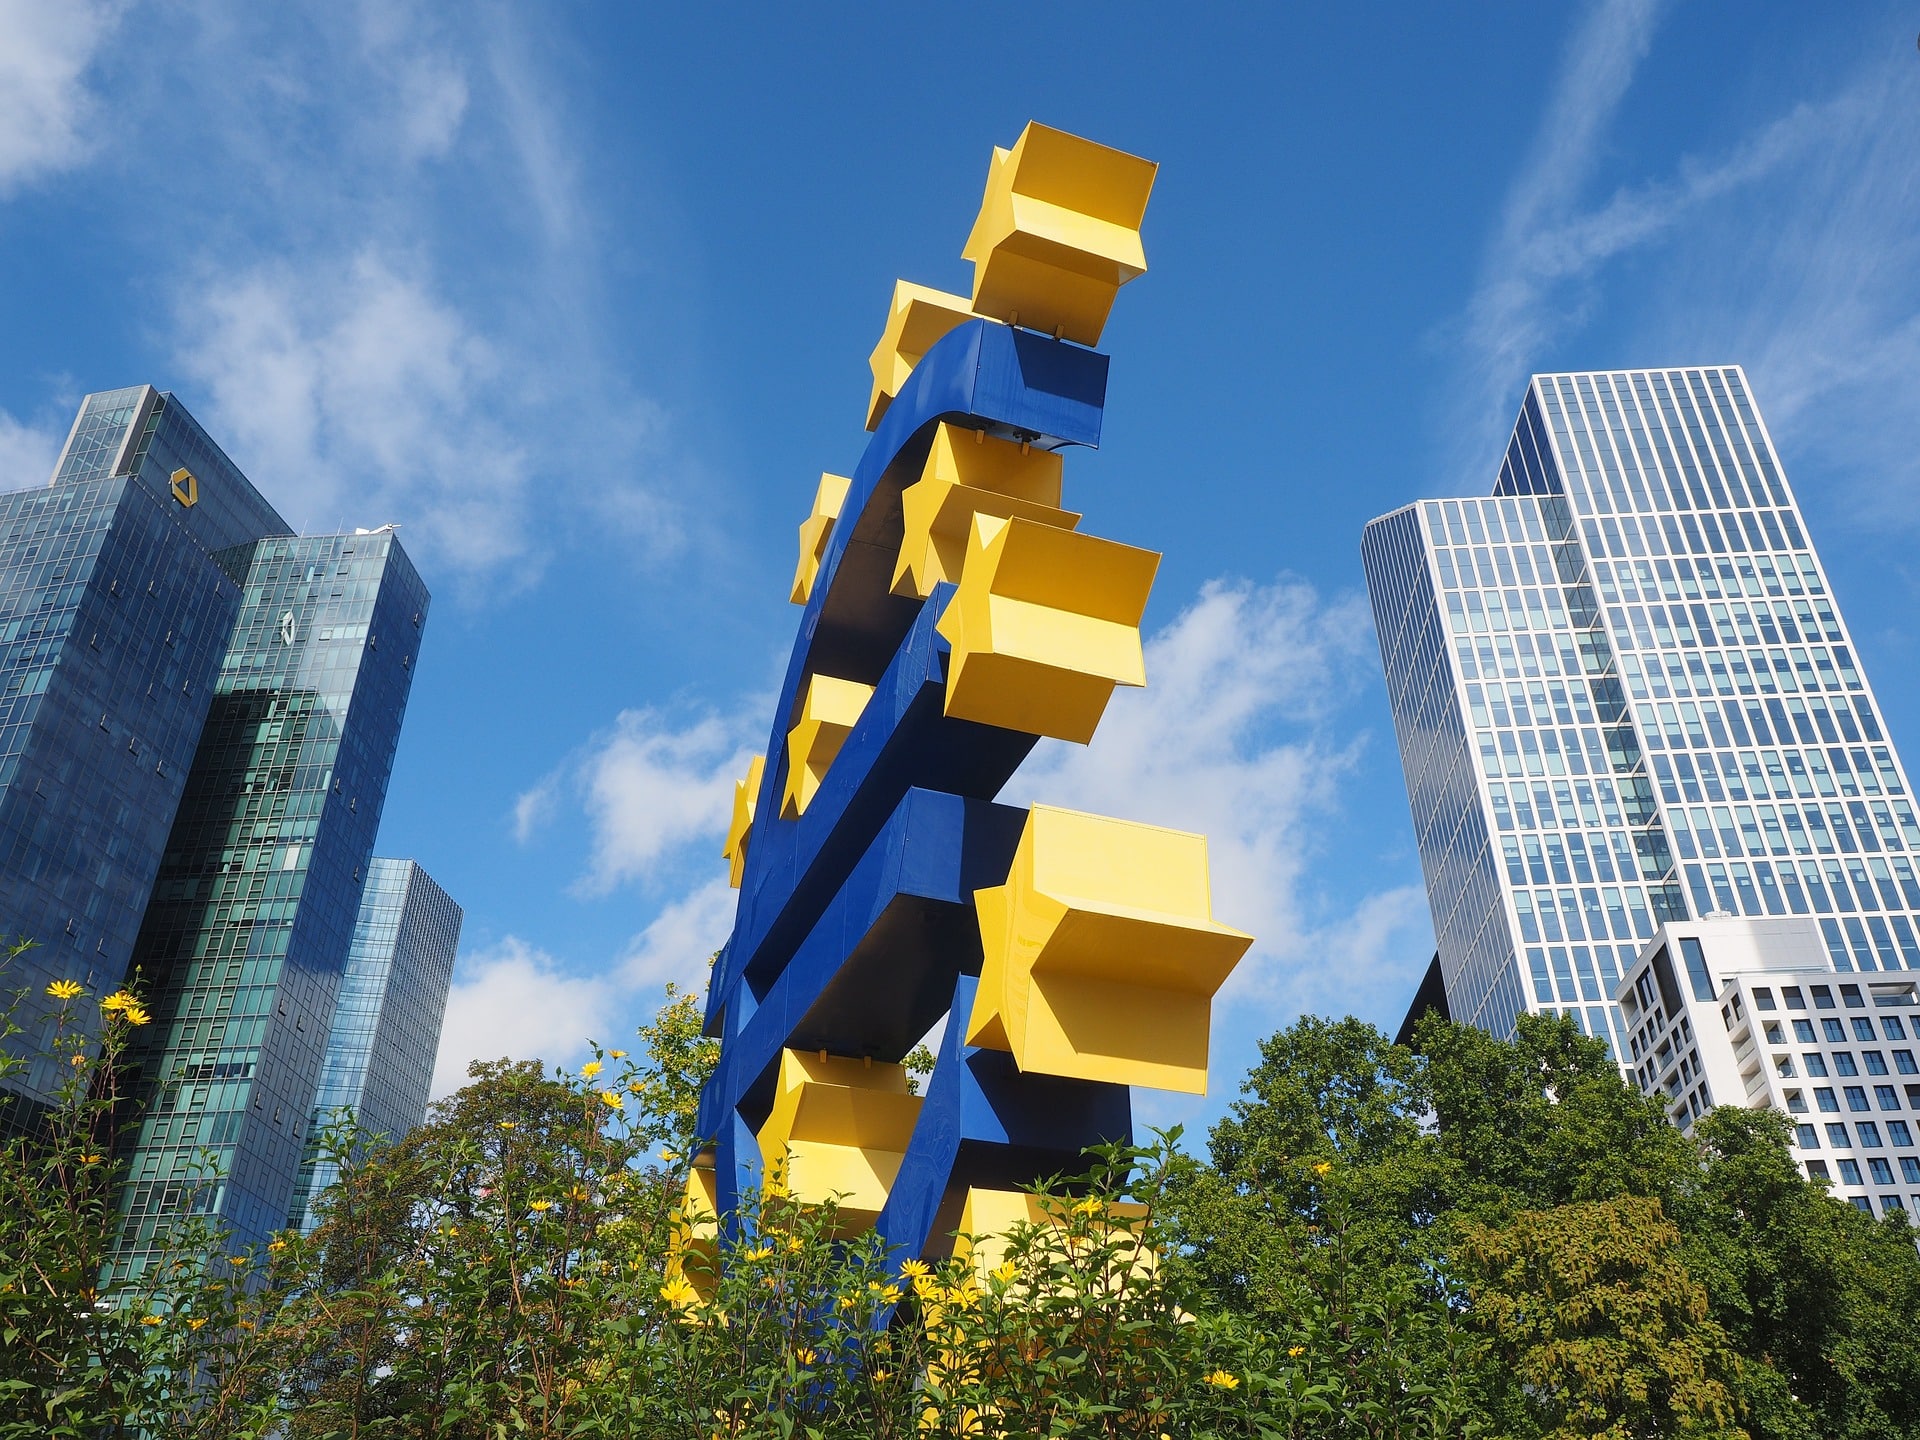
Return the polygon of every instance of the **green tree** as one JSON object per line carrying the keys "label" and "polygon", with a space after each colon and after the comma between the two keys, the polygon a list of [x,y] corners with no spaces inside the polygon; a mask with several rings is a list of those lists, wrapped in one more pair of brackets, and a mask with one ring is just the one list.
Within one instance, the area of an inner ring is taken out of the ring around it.
{"label": "green tree", "polygon": [[1723,1330],[1709,1317],[1706,1293],[1683,1264],[1681,1234],[1650,1197],[1626,1196],[1520,1212],[1500,1228],[1472,1224],[1465,1229],[1460,1257],[1470,1299],[1469,1321],[1492,1339],[1504,1379],[1508,1414],[1524,1413],[1536,1421],[1545,1440],[1650,1440],[1654,1437],[1740,1437],[1730,1380],[1738,1364]]}

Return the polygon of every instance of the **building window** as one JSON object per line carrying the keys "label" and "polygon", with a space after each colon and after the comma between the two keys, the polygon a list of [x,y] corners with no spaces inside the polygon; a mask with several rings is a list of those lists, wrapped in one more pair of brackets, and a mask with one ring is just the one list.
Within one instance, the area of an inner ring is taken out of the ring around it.
{"label": "building window", "polygon": [[1851,1052],[1839,1051],[1834,1054],[1833,1059],[1835,1070],[1840,1076],[1857,1076],[1859,1072]]}
{"label": "building window", "polygon": [[1785,1098],[1788,1110],[1791,1114],[1806,1114],[1808,1108],[1802,1091],[1797,1089],[1785,1091]]}
{"label": "building window", "polygon": [[1819,1149],[1819,1142],[1816,1127],[1810,1124],[1801,1124],[1796,1127],[1797,1143],[1801,1149]]}
{"label": "building window", "polygon": [[1792,1022],[1796,1039],[1800,1042],[1810,1044],[1815,1042],[1815,1034],[1811,1021],[1803,1019],[1796,1019]]}
{"label": "building window", "polygon": [[1900,1049],[1892,1052],[1895,1069],[1902,1074],[1913,1074],[1920,1073],[1920,1067],[1916,1066],[1915,1056],[1911,1050]]}
{"label": "building window", "polygon": [[1885,1158],[1875,1157],[1868,1160],[1868,1168],[1874,1184],[1889,1185],[1894,1184],[1892,1166]]}
{"label": "building window", "polygon": [[1902,1156],[1899,1161],[1903,1177],[1908,1183],[1920,1184],[1920,1159],[1913,1156]]}
{"label": "building window", "polygon": [[1871,1110],[1864,1087],[1856,1086],[1847,1086],[1843,1088],[1849,1110],[1858,1113],[1865,1113]]}
{"label": "building window", "polygon": [[1865,1147],[1878,1148],[1881,1144],[1878,1126],[1873,1121],[1861,1121],[1856,1123],[1854,1128],[1856,1133],[1859,1145]]}
{"label": "building window", "polygon": [[1825,1017],[1822,1021],[1822,1028],[1825,1039],[1831,1043],[1846,1043],[1847,1037],[1843,1026],[1839,1020]]}
{"label": "building window", "polygon": [[1829,1143],[1834,1146],[1844,1148],[1849,1147],[1851,1142],[1846,1125],[1842,1123],[1827,1123],[1826,1128]]}
{"label": "building window", "polygon": [[1905,1215],[1905,1207],[1899,1196],[1894,1194],[1886,1194],[1881,1197],[1882,1209],[1884,1214],[1891,1215],[1897,1213]]}
{"label": "building window", "polygon": [[1884,1111],[1897,1111],[1901,1108],[1897,1092],[1892,1085],[1878,1085],[1874,1087],[1876,1100],[1880,1109]]}
{"label": "building window", "polygon": [[1883,1054],[1877,1051],[1870,1050],[1862,1052],[1861,1058],[1868,1075],[1884,1075],[1889,1074]]}
{"label": "building window", "polygon": [[1824,1059],[1819,1053],[1809,1052],[1803,1055],[1806,1072],[1810,1077],[1826,1077],[1829,1073]]}
{"label": "building window", "polygon": [[1806,1162],[1806,1168],[1810,1179],[1830,1180],[1830,1176],[1826,1162],[1821,1159],[1813,1159]]}
{"label": "building window", "polygon": [[1839,1107],[1835,1093],[1830,1087],[1816,1087],[1815,1092],[1816,1103],[1820,1111],[1828,1113],[1838,1113]]}
{"label": "building window", "polygon": [[1851,1186],[1859,1186],[1862,1182],[1861,1172],[1857,1161],[1851,1159],[1843,1158],[1838,1160],[1840,1183]]}

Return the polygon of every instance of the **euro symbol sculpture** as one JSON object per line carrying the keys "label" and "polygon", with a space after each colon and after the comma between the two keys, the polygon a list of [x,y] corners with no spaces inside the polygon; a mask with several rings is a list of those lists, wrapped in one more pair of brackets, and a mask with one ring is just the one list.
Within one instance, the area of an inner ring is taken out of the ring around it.
{"label": "euro symbol sculpture", "polygon": [[[1253,939],[1212,919],[1205,837],[1047,807],[1012,808],[994,799],[1041,737],[1088,742],[1116,687],[1147,683],[1139,624],[1160,556],[1087,533],[1062,502],[1066,451],[1099,444],[1109,360],[1095,349],[1119,288],[1147,269],[1139,231],[1156,170],[1154,163],[1033,123],[1010,150],[995,149],[980,213],[962,253],[975,269],[969,297],[898,282],[871,365],[867,447],[850,475],[823,474],[803,525],[792,599],[804,608],[765,751],[738,786],[725,854],[739,897],[733,933],[714,965],[704,1023],[723,1046],[702,1097],[683,1226],[687,1250],[711,1256],[744,1191],[759,1187],[808,1205],[835,1199],[841,1231],[877,1230],[898,1263],[948,1254],[964,1217],[1027,1213],[1020,1186],[1076,1166],[1086,1146],[1131,1138],[1131,1085],[1204,1092],[1211,999]],[[944,1037],[924,1095],[912,1094],[902,1060],[945,1017]]]}

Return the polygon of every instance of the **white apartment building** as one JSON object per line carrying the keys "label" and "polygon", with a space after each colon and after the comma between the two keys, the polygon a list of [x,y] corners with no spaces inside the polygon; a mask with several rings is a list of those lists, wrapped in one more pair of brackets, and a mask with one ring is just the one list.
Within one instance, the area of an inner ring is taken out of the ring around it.
{"label": "white apartment building", "polygon": [[1920,1216],[1920,1063],[1920,987],[1912,971],[1838,971],[1818,918],[1711,918],[1663,923],[1613,992],[1627,1036],[1626,1071],[1645,1093],[1661,1095],[1672,1120],[1685,1133],[1713,1106],[1773,1107],[1794,1122],[1797,1159],[1808,1177],[1828,1181],[1834,1195],[1869,1213]]}

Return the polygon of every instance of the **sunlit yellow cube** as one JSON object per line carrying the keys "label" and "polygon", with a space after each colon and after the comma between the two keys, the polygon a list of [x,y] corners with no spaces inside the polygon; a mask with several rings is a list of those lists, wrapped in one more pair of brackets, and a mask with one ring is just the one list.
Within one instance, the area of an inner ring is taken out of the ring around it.
{"label": "sunlit yellow cube", "polygon": [[1045,806],[1031,809],[1005,885],[974,892],[985,959],[966,1035],[969,1044],[1011,1051],[1020,1070],[1202,1094],[1206,1091],[1211,1001],[1254,938],[1212,920],[1205,836]]}
{"label": "sunlit yellow cube", "polygon": [[722,855],[729,863],[729,884],[737,889],[742,883],[757,797],[764,775],[764,757],[756,755],[752,758],[745,778],[735,782],[732,809]]}
{"label": "sunlit yellow cube", "polygon": [[873,686],[818,674],[809,678],[801,707],[800,719],[788,734],[788,765],[783,792],[781,816],[792,820],[803,814],[873,692]]}
{"label": "sunlit yellow cube", "polygon": [[1036,123],[1029,123],[1012,150],[995,149],[982,206],[962,254],[976,266],[971,305],[976,313],[1088,345],[1097,344],[1119,287],[1147,270],[1140,228],[1157,169],[1154,163]]}
{"label": "sunlit yellow cube", "polygon": [[927,350],[948,332],[974,317],[970,303],[962,297],[900,280],[895,285],[885,329],[869,358],[873,381],[865,429],[875,430],[890,404]]}
{"label": "sunlit yellow cube", "polygon": [[837,1235],[852,1235],[870,1228],[884,1207],[916,1124],[922,1100],[908,1092],[906,1070],[900,1065],[788,1049],[782,1053],[773,1108],[757,1136],[769,1193],[779,1193],[807,1206],[837,1202]]}
{"label": "sunlit yellow cube", "polygon": [[960,428],[940,423],[919,480],[902,492],[903,537],[892,582],[893,594],[925,599],[937,584],[959,579],[974,514],[1026,520],[1072,530],[1081,516],[1060,508],[1063,464],[1060,455],[986,435],[984,431]]}
{"label": "sunlit yellow cube", "polygon": [[803,605],[807,603],[850,487],[850,478],[822,472],[810,513],[799,529],[799,556],[790,596],[791,602]]}
{"label": "sunlit yellow cube", "polygon": [[948,716],[1084,743],[1092,736],[1116,685],[1144,686],[1146,677],[1139,625],[1159,560],[1159,554],[1027,519],[974,514],[958,586],[937,627],[951,645],[944,707]]}

